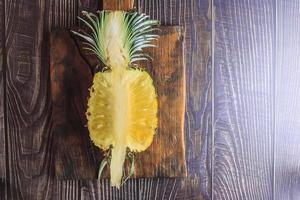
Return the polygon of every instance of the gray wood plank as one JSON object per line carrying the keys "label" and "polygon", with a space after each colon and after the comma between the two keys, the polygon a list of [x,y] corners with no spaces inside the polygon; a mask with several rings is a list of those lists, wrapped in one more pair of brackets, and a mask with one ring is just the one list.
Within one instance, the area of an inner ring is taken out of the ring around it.
{"label": "gray wood plank", "polygon": [[215,37],[213,55],[214,59],[213,102],[214,153],[213,162],[213,198],[226,200],[243,199],[264,200],[273,198],[273,174],[274,132],[274,75],[275,65],[274,61],[275,41],[275,2],[271,0],[214,0],[214,33]]}
{"label": "gray wood plank", "polygon": [[5,5],[3,0],[1,0],[0,3],[0,57],[0,199],[7,199],[7,191],[6,170],[6,149],[5,138],[6,134],[5,129],[5,77],[6,71],[5,64],[5,60],[4,60],[6,52],[5,51]]}
{"label": "gray wood plank", "polygon": [[161,178],[142,179],[130,180],[118,190],[115,188],[110,188],[110,184],[108,179],[99,181],[90,181],[86,182],[82,181],[81,184],[81,199],[93,200],[96,199],[137,199],[141,200],[168,199],[174,199],[178,196],[178,192],[180,188],[180,183],[177,179]]}
{"label": "gray wood plank", "polygon": [[5,128],[5,81],[6,67],[4,58],[6,53],[5,50],[5,5],[3,0],[0,0],[0,54],[0,199],[7,199],[7,191],[6,170],[6,148],[5,139],[6,135]]}
{"label": "gray wood plank", "polygon": [[5,118],[4,120],[5,112],[4,106],[5,102],[5,96],[4,92],[5,83],[4,78],[5,80],[5,67],[4,62],[5,62],[3,58],[5,57],[5,31],[4,26],[5,28],[4,19],[5,19],[4,14],[4,2],[0,0],[0,51],[0,178],[5,178],[6,169],[5,164],[6,159],[5,148]]}
{"label": "gray wood plank", "polygon": [[44,17],[41,16],[41,19],[45,18],[44,19],[47,24],[48,22],[51,27],[58,27],[69,28],[76,24],[77,20],[79,0],[50,0],[52,1],[47,1],[47,9],[44,11],[49,12],[47,19],[44,15]]}
{"label": "gray wood plank", "polygon": [[300,40],[299,34],[300,30],[299,16],[300,18],[300,2],[293,0],[287,1],[281,0],[277,0],[277,33],[277,41],[276,45],[277,49],[276,64],[276,80],[275,84],[276,90],[276,96],[275,101],[276,105],[275,109],[276,113],[275,118],[276,129],[275,152],[275,186],[274,199],[281,199],[290,200],[299,199],[300,193],[300,138],[299,129],[300,131],[300,109],[299,105],[300,99],[300,89],[299,85],[300,69],[300,46],[299,48]]}

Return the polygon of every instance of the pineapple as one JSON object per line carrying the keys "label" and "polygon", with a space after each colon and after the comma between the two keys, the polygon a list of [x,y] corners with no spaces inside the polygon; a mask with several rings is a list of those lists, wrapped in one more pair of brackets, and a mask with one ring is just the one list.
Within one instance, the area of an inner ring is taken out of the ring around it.
{"label": "pineapple", "polygon": [[143,48],[156,46],[150,43],[159,37],[158,35],[150,33],[155,29],[154,26],[160,23],[155,20],[150,20],[147,15],[135,12],[113,11],[98,11],[97,14],[83,12],[84,18],[79,18],[90,30],[92,34],[73,32],[77,35],[85,40],[86,49],[92,52],[105,66],[104,70],[95,74],[90,91],[87,114],[89,134],[91,139],[96,146],[108,152],[100,167],[100,175],[106,163],[110,164],[110,169],[111,185],[119,188],[124,178],[123,166],[127,155],[133,163],[132,152],[140,152],[145,150],[151,145],[158,121],[157,116],[158,105],[157,104],[157,97],[152,79],[147,72],[137,67],[133,67],[134,62],[142,60],[148,60],[150,57],[142,51]]}

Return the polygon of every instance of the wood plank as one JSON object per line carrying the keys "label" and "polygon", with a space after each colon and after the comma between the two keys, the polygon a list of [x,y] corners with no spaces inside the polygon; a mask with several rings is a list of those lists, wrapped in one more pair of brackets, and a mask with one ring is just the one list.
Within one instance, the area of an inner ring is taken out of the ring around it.
{"label": "wood plank", "polygon": [[47,96],[46,83],[40,80],[47,80],[47,70],[41,67],[43,62],[41,45],[43,32],[43,22],[39,21],[41,13],[43,13],[44,5],[34,1],[19,2],[13,1],[4,1],[5,5],[5,27],[7,60],[6,73],[6,80],[7,102],[6,106],[7,114],[7,137],[6,143],[8,147],[7,156],[8,163],[6,163],[9,171],[7,175],[7,181],[10,185],[8,199],[17,199],[34,196],[31,190],[42,186],[42,180],[34,183],[31,179],[44,174],[48,168],[49,146],[47,130],[49,129],[49,116],[47,110],[49,110],[49,105],[46,99]]}
{"label": "wood plank", "polygon": [[214,48],[214,81],[213,117],[214,131],[213,184],[213,199],[273,199],[273,177],[274,129],[274,75],[275,65],[274,61],[275,45],[275,3],[271,0],[256,0],[252,1],[240,0],[215,0],[214,5],[215,26],[214,33],[215,37]]}
{"label": "wood plank", "polygon": [[[182,183],[182,188],[179,192],[183,197],[177,199],[210,199],[211,197],[212,182],[211,178],[212,174],[211,164],[212,150],[212,103],[212,65],[211,61],[212,57],[211,44],[212,37],[211,32],[211,9],[210,1],[200,1],[200,7],[193,7],[193,2],[190,8],[192,10],[186,13],[191,13],[190,20],[184,19],[182,23],[185,23],[186,29],[185,34],[186,40],[185,44],[186,58],[186,69],[187,84],[186,88],[187,94],[186,101],[185,130],[185,139],[188,174],[188,179],[185,179]],[[200,16],[200,20],[192,16]]]}
{"label": "wood plank", "polygon": [[275,133],[276,137],[275,142],[275,185],[274,198],[289,200],[298,199],[300,195],[300,162],[299,158],[300,150],[300,134],[299,136],[300,120],[299,118],[300,114],[299,106],[300,98],[300,91],[299,84],[300,70],[299,66],[300,60],[299,36],[300,26],[299,22],[300,12],[300,1],[289,1],[277,0],[277,24],[276,28],[277,40],[276,45],[277,49],[276,58],[276,78],[275,87],[276,91],[275,102]]}
{"label": "wood plank", "polygon": [[100,1],[94,0],[78,0],[79,4],[78,5],[77,11],[78,9],[78,15],[81,15],[81,12],[84,11],[92,12],[96,12],[96,11],[101,9],[101,1],[99,0]]}
{"label": "wood plank", "polygon": [[102,9],[105,10],[121,10],[128,11],[133,9],[134,4],[134,0],[125,0],[121,1],[117,0],[103,0],[102,3]]}
{"label": "wood plank", "polygon": [[157,42],[158,48],[152,48],[146,50],[153,59],[153,61],[151,62],[140,63],[152,76],[158,96],[158,130],[150,147],[144,152],[136,154],[136,177],[186,177],[186,163],[185,156],[184,133],[185,92],[185,70],[183,50],[183,31],[182,27],[170,26],[161,26],[159,33],[160,37]]}
{"label": "wood plank", "polygon": [[211,60],[211,39],[212,15],[211,11],[212,7],[210,0],[190,0],[184,1],[176,0],[166,1],[146,0],[138,0],[136,3],[137,10],[149,14],[152,18],[160,20],[162,25],[181,25],[185,27],[185,42],[184,47],[186,70],[186,101],[185,124],[185,139],[187,167],[188,173],[188,179],[181,179],[181,188],[177,193],[176,198],[181,199],[211,199],[211,131],[211,113],[212,109],[211,104],[211,98],[212,92],[211,87],[212,83]]}
{"label": "wood plank", "polygon": [[9,172],[6,176],[9,190],[7,199],[46,199],[49,189],[49,175],[51,171],[51,145],[50,124],[50,108],[48,91],[49,71],[47,60],[47,51],[44,41],[46,26],[44,26],[44,18],[46,5],[44,1],[25,1],[5,0],[5,11],[6,59],[6,85],[7,135],[6,140],[7,150],[6,154],[7,158],[6,166]]}
{"label": "wood plank", "polygon": [[0,28],[1,26],[0,33],[0,178],[5,178],[6,174],[6,167],[5,162],[6,164],[5,139],[5,111],[4,106],[5,108],[5,94],[4,90],[5,84],[5,73],[6,71],[4,62],[5,62],[3,58],[5,57],[5,28],[4,30],[5,24],[4,25],[5,16],[4,14],[5,10],[3,1],[0,1]]}
{"label": "wood plank", "polygon": [[78,22],[77,18],[78,12],[78,8],[79,0],[51,0],[46,3],[47,8],[46,6],[45,13],[48,14],[43,16],[45,17],[40,17],[41,19],[44,18],[46,24],[48,23],[50,27],[49,28],[51,31],[52,27],[56,28],[60,27],[69,28],[73,26]]}
{"label": "wood plank", "polygon": [[93,179],[97,177],[97,170],[102,156],[94,151],[94,146],[90,140],[86,126],[87,122],[85,114],[87,107],[87,101],[89,93],[89,89],[92,83],[92,75],[89,67],[81,57],[77,48],[68,31],[60,30],[56,30],[51,35],[50,69],[51,79],[51,95],[53,107],[52,111],[53,121],[53,132],[55,176],[60,179]]}
{"label": "wood plank", "polygon": [[8,198],[7,195],[7,183],[5,178],[0,178],[0,199],[2,200],[6,200]]}
{"label": "wood plank", "polygon": [[101,179],[101,181],[92,180],[71,180],[59,181],[56,183],[57,189],[55,194],[52,198],[60,200],[61,199],[83,199],[87,200],[106,199],[137,199],[146,200],[150,199],[157,200],[163,199],[186,200],[196,200],[204,198],[195,194],[194,190],[199,189],[199,181],[192,178],[189,179],[189,187],[184,193],[181,187],[182,179],[166,178],[141,178],[139,179],[131,179],[118,190],[115,188],[111,188],[110,185],[109,179]]}
{"label": "wood plank", "polygon": [[146,179],[142,178],[137,180],[132,179],[130,180],[118,190],[118,189],[109,187],[109,180],[107,179],[100,182],[96,181],[90,181],[88,182],[84,181],[80,183],[81,190],[80,197],[88,200],[99,199],[139,199],[143,200],[150,199],[176,199],[177,193],[180,187],[180,182],[175,179],[164,178]]}

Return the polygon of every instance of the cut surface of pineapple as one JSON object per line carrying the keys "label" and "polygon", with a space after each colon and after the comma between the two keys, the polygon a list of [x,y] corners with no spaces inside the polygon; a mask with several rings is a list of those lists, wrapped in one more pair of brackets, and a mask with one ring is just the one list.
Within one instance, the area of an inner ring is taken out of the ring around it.
{"label": "cut surface of pineapple", "polygon": [[110,72],[99,72],[95,74],[92,87],[90,93],[90,97],[88,103],[88,108],[87,112],[88,124],[91,139],[95,144],[103,149],[108,149],[110,145],[115,146],[118,140],[122,141],[122,143],[132,151],[137,152],[143,151],[149,147],[151,143],[157,127],[157,98],[153,82],[150,76],[147,72],[136,69],[128,69],[118,74]]}

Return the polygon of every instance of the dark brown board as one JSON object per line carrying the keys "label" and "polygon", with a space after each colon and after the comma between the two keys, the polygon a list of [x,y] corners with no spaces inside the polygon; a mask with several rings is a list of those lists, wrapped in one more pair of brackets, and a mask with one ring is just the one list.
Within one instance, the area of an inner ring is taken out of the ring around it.
{"label": "dark brown board", "polygon": [[153,59],[151,62],[141,63],[141,65],[150,73],[154,80],[154,84],[158,95],[158,119],[159,121],[157,134],[155,136],[152,145],[143,153],[137,155],[137,176],[147,175],[147,177],[186,177],[186,171],[185,149],[184,140],[184,124],[185,98],[185,70],[183,48],[183,29],[180,27],[171,26],[167,27],[161,26],[158,33],[160,37],[157,42],[157,48],[154,48],[146,50]]}
{"label": "dark brown board", "polygon": [[[92,149],[96,149],[89,140],[85,116],[88,94],[88,90],[91,84],[92,78],[90,68],[81,57],[69,33],[65,31],[55,31],[51,36],[50,70],[51,72],[51,94],[53,105],[53,124],[55,175],[61,179],[95,179],[97,176],[97,170],[102,157],[98,149],[97,153]],[[159,124],[157,133],[151,146],[146,151],[136,155],[135,177],[186,177],[184,146],[184,117],[185,95],[185,80],[184,73],[185,69],[183,61],[183,40],[182,29],[179,27],[161,27],[161,37],[158,41],[159,48],[152,50],[150,53],[153,58],[153,62],[146,67],[149,72],[151,72],[158,95],[159,112],[158,114]]]}
{"label": "dark brown board", "polygon": [[[70,28],[71,27],[75,24],[77,23],[77,18],[79,10],[78,11],[79,6],[83,6],[85,7],[89,5],[91,6],[95,5],[90,2],[95,2],[95,0],[50,0],[52,1],[47,1],[47,2],[40,5],[41,6],[45,6],[44,10],[43,11],[43,16],[40,16],[40,19],[45,18],[44,25],[47,26],[45,30],[49,31],[54,28],[62,27],[66,28]],[[31,0],[29,1],[34,2],[33,5],[37,3],[33,1],[35,0]],[[49,42],[49,38],[45,38],[47,42]]]}
{"label": "dark brown board", "polygon": [[89,138],[86,126],[87,123],[85,115],[87,107],[88,89],[90,88],[92,81],[92,75],[89,67],[80,56],[74,41],[72,40],[68,31],[58,30],[52,32],[50,45],[51,49],[50,54],[50,66],[51,88],[52,111],[53,129],[52,127],[55,176],[60,179],[90,179],[97,176],[97,162],[101,156],[93,151],[93,145]]}
{"label": "dark brown board", "polygon": [[6,54],[5,58],[5,81],[6,101],[5,108],[6,136],[5,140],[6,152],[6,169],[7,199],[33,199],[40,198],[46,195],[49,188],[49,182],[51,174],[50,166],[51,156],[51,140],[50,129],[51,125],[50,121],[51,117],[48,85],[49,79],[49,60],[47,56],[47,26],[44,22],[49,11],[45,12],[49,7],[48,1],[28,1],[2,0],[5,6],[5,50]]}

